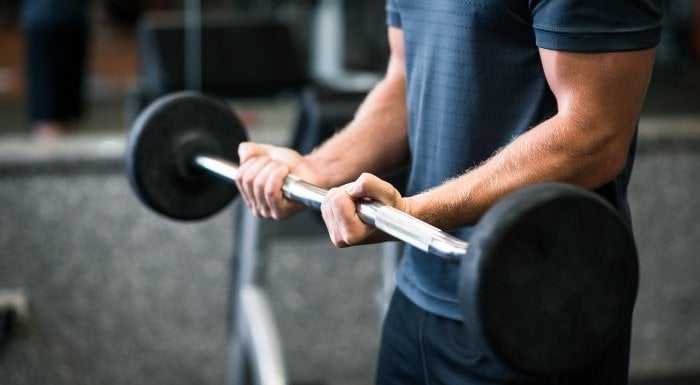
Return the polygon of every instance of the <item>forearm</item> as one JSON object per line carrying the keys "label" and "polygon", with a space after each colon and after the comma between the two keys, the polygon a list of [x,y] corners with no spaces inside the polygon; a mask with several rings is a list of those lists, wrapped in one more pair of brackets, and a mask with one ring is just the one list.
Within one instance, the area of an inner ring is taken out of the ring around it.
{"label": "forearm", "polygon": [[617,130],[606,128],[601,121],[597,128],[584,127],[572,117],[557,115],[528,131],[503,148],[481,165],[435,188],[407,199],[410,213],[445,230],[473,224],[494,204],[505,195],[521,187],[538,182],[557,181],[569,183],[588,188],[595,188],[613,179],[624,167],[634,127]]}
{"label": "forearm", "polygon": [[404,166],[408,159],[408,151],[405,94],[405,80],[402,76],[389,74],[369,94],[361,106],[350,124],[306,157],[309,163],[315,165],[319,183],[325,187],[336,186],[353,180],[363,172],[379,174]]}

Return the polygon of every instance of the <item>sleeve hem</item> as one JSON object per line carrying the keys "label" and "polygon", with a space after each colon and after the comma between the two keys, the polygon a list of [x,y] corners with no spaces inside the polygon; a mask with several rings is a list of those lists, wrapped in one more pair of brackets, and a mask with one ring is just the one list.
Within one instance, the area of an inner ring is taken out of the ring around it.
{"label": "sleeve hem", "polygon": [[396,11],[388,7],[387,8],[387,17],[386,21],[388,26],[400,28],[401,26],[401,21],[400,14]]}
{"label": "sleeve hem", "polygon": [[542,29],[535,27],[536,41],[536,45],[541,48],[556,50],[584,52],[601,52],[630,51],[651,48],[658,45],[660,39],[661,27],[660,25],[648,29],[625,32],[605,32],[601,33],[593,32],[575,33],[554,31]]}

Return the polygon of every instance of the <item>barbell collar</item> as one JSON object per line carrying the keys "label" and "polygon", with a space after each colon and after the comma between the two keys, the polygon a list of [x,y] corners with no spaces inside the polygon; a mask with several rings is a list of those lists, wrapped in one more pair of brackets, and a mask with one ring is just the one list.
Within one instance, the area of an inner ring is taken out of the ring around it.
{"label": "barbell collar", "polygon": [[[398,209],[376,202],[364,202],[357,205],[360,218],[365,222],[388,234],[421,250],[439,257],[455,264],[459,264],[467,252],[468,243],[449,234]],[[319,210],[326,194],[327,190],[302,180],[297,176],[291,174],[284,180],[282,189],[285,197],[315,210]],[[232,162],[211,155],[196,155],[193,160],[196,165],[222,178],[235,182],[238,177],[238,166]]]}

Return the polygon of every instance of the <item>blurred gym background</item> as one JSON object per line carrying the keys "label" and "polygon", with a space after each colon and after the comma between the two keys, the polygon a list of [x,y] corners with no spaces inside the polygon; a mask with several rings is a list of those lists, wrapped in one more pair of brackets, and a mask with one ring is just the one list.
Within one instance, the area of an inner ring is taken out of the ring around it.
{"label": "blurred gym background", "polygon": [[[387,60],[383,1],[377,0],[146,0],[103,0],[86,2],[87,45],[83,87],[83,115],[69,121],[62,136],[48,140],[34,135],[29,112],[27,37],[21,18],[22,0],[0,0],[0,310],[0,384],[231,384],[230,354],[235,314],[234,256],[239,252],[235,234],[248,233],[235,205],[205,223],[187,224],[169,222],[141,206],[133,196],[123,175],[124,132],[141,108],[157,96],[183,89],[197,89],[230,100],[250,131],[251,138],[308,150],[347,120],[364,93],[380,77]],[[700,9],[696,0],[668,1],[662,41],[640,125],[637,163],[629,191],[642,268],[641,285],[635,314],[630,373],[634,384],[700,384],[700,260],[697,248],[700,237],[698,193],[700,173]],[[371,246],[339,251],[330,246],[314,217],[308,219],[301,232],[298,223],[275,225],[265,243],[265,289],[270,298],[282,344],[287,375],[292,383],[349,385],[372,383],[383,294],[382,248]]]}

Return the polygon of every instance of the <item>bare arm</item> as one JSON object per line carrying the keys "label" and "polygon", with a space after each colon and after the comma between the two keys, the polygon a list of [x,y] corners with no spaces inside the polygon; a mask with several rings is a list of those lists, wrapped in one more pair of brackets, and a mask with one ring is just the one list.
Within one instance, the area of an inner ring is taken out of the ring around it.
{"label": "bare arm", "polygon": [[301,209],[302,205],[286,200],[282,195],[282,185],[285,178],[291,172],[308,181],[324,187],[335,186],[357,178],[364,170],[379,174],[403,166],[409,159],[405,94],[405,68],[403,48],[403,32],[392,27],[388,31],[391,53],[386,75],[369,94],[357,112],[352,122],[345,128],[307,156],[302,156],[291,149],[247,142],[240,145],[238,151],[241,162],[237,184],[243,198],[255,215],[265,218],[282,219]]}
{"label": "bare arm", "polygon": [[540,53],[547,80],[556,98],[558,111],[556,115],[525,133],[506,146],[480,166],[434,189],[406,199],[405,209],[416,216],[445,229],[454,228],[475,223],[482,214],[502,196],[522,186],[543,181],[562,181],[590,188],[598,187],[612,180],[624,168],[653,64],[654,50],[610,53],[583,53],[561,52],[541,49]]}

